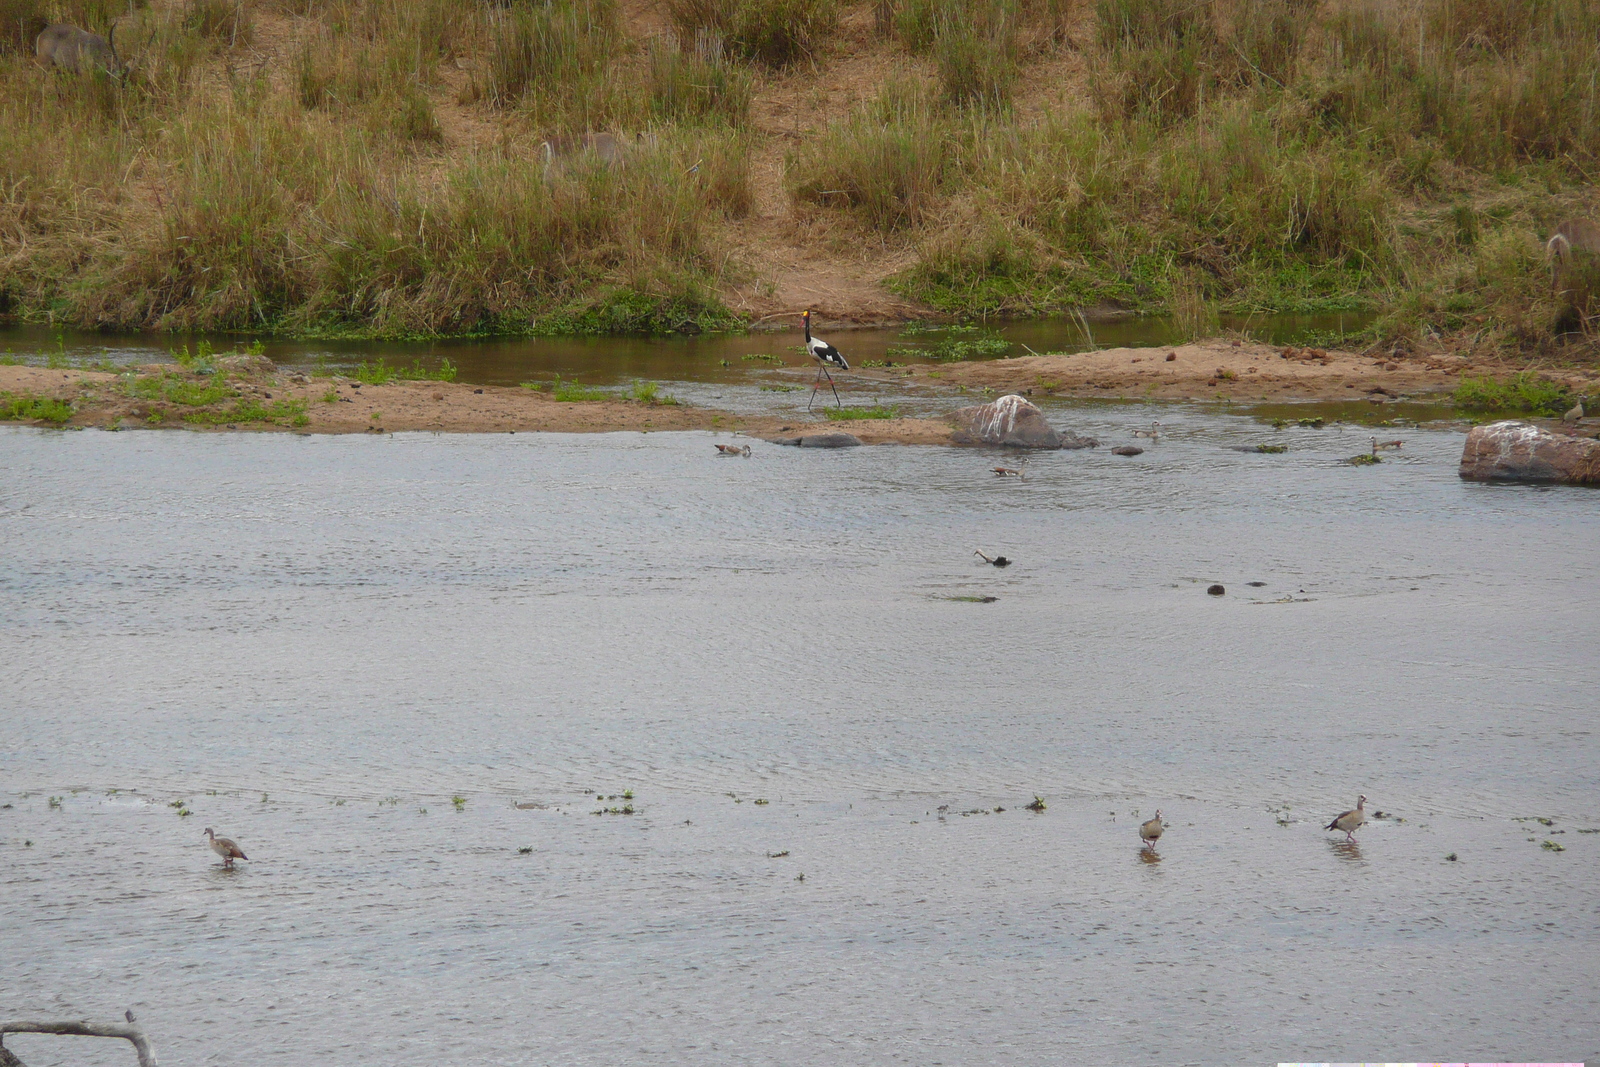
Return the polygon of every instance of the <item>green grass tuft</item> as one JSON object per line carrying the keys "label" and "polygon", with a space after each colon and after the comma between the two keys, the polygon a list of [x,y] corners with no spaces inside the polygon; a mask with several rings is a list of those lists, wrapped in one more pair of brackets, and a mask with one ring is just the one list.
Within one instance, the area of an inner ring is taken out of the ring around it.
{"label": "green grass tuft", "polygon": [[1539,377],[1531,372],[1521,372],[1502,382],[1488,377],[1474,378],[1464,376],[1452,397],[1456,407],[1463,412],[1494,417],[1521,414],[1557,418],[1572,406],[1573,398],[1566,386]]}
{"label": "green grass tuft", "polygon": [[68,422],[74,413],[70,403],[56,399],[25,394],[18,395],[0,391],[0,421],[42,421],[59,425]]}
{"label": "green grass tuft", "polygon": [[899,418],[900,414],[898,406],[886,406],[879,403],[867,408],[847,408],[825,409],[825,415],[828,420],[834,421],[883,420]]}

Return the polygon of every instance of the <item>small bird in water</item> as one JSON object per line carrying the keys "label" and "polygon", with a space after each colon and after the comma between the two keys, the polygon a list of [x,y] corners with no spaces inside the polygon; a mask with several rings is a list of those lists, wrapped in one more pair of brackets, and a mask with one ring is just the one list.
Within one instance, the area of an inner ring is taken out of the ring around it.
{"label": "small bird in water", "polygon": [[1403,440],[1379,441],[1374,437],[1371,438],[1372,446],[1372,450],[1374,454],[1381,450],[1397,450],[1403,447]]}
{"label": "small bird in water", "polygon": [[1136,428],[1132,430],[1132,435],[1141,438],[1147,438],[1153,440],[1159,440],[1161,424],[1159,421],[1154,421],[1149,430]]}
{"label": "small bird in water", "polygon": [[125,1018],[129,1024],[134,1024],[136,1020],[134,1014],[130,1009],[125,1009]]}
{"label": "small bird in water", "polygon": [[743,447],[721,444],[719,443],[715,445],[720,456],[740,456],[746,458],[750,457],[751,449],[749,445],[741,446]]}
{"label": "small bird in water", "polygon": [[975,550],[975,555],[979,556],[987,562],[996,567],[1002,567],[1009,566],[1011,562],[1008,558],[1002,555],[994,557],[989,557],[980,550]]}
{"label": "small bird in water", "polygon": [[1584,406],[1581,400],[1576,405],[1567,411],[1563,416],[1563,422],[1570,424],[1576,423],[1584,418],[1586,414]]}
{"label": "small bird in water", "polygon": [[1146,846],[1153,849],[1156,843],[1162,835],[1164,829],[1161,810],[1157,809],[1153,818],[1142,823],[1140,827],[1140,835]]}
{"label": "small bird in water", "polygon": [[1353,834],[1366,820],[1364,806],[1367,798],[1364,794],[1359,796],[1356,808],[1344,812],[1334,818],[1324,829],[1329,830],[1339,830],[1345,832],[1348,840],[1354,842]]}
{"label": "small bird in water", "polygon": [[1020,463],[1018,468],[1012,468],[1001,466],[997,466],[990,469],[998,476],[1015,476],[1021,478],[1025,478],[1026,465],[1028,461],[1025,457]]}
{"label": "small bird in water", "polygon": [[232,868],[235,859],[249,859],[235,842],[229,838],[217,837],[214,833],[213,829],[208,827],[203,832],[210,840],[210,847],[224,858],[224,868]]}

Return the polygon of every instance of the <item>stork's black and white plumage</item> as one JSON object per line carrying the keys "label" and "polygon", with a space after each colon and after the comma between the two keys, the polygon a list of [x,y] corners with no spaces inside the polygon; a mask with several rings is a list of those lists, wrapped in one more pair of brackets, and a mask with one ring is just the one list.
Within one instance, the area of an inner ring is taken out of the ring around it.
{"label": "stork's black and white plumage", "polygon": [[830,367],[848,371],[850,366],[842,353],[832,345],[818,338],[813,338],[811,331],[811,311],[807,310],[803,316],[805,343],[806,350],[819,363],[819,370],[808,406],[809,412],[820,385],[820,381],[826,376],[837,402],[842,409],[842,402],[839,397],[829,371]]}

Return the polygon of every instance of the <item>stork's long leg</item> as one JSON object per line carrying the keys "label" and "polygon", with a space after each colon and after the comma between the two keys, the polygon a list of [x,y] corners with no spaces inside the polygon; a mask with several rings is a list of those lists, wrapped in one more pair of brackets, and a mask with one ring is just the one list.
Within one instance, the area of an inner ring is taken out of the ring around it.
{"label": "stork's long leg", "polygon": [[829,382],[836,399],[836,405],[842,409],[842,401],[839,397],[831,375],[825,365],[821,369]]}
{"label": "stork's long leg", "polygon": [[833,380],[825,364],[819,364],[818,374],[814,379],[814,387],[808,405],[808,411],[810,411],[816,395],[820,387],[819,383],[824,377],[828,381],[836,401],[837,406],[842,409],[842,403]]}

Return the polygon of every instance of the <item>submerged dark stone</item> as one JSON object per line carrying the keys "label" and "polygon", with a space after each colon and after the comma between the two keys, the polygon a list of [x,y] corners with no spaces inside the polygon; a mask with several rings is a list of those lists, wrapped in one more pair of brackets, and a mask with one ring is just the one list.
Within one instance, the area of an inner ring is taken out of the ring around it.
{"label": "submerged dark stone", "polygon": [[770,438],[771,443],[806,448],[844,448],[861,446],[863,442],[852,434],[835,432],[790,437]]}

